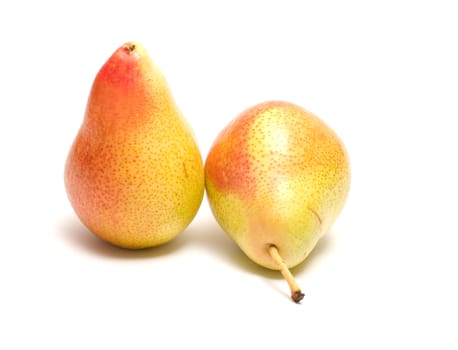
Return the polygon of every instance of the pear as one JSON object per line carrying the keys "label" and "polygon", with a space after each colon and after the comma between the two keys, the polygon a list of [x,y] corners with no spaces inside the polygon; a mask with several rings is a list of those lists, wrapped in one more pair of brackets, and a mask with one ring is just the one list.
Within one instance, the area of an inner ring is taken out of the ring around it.
{"label": "pear", "polygon": [[282,101],[267,101],[245,110],[220,132],[210,149],[205,164],[205,184],[210,207],[217,221],[223,229],[239,246],[246,255],[256,263],[266,268],[280,271],[288,282],[293,300],[298,303],[304,296],[289,269],[303,262],[323,235],[330,229],[344,206],[350,188],[350,167],[347,151],[336,133],[319,118],[297,105]]}
{"label": "pear", "polygon": [[78,217],[96,236],[119,247],[138,249],[160,245],[173,239],[189,225],[200,207],[204,191],[204,176],[202,159],[192,131],[176,105],[164,76],[150,58],[144,47],[136,42],[129,42],[118,48],[101,68],[92,85],[83,122],[69,152],[65,167],[65,185],[69,199]]}

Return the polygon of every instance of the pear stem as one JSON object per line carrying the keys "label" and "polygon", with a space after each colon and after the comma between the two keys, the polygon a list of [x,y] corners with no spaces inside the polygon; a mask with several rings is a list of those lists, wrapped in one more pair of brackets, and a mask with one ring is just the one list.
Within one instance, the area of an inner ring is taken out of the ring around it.
{"label": "pear stem", "polygon": [[128,43],[123,46],[123,47],[126,52],[129,53],[133,52],[136,48],[136,47],[135,43]]}
{"label": "pear stem", "polygon": [[290,288],[291,292],[291,297],[294,302],[299,303],[303,299],[304,295],[301,290],[287,266],[280,255],[278,249],[275,245],[271,244],[268,247],[269,254],[278,266],[284,278],[287,282]]}

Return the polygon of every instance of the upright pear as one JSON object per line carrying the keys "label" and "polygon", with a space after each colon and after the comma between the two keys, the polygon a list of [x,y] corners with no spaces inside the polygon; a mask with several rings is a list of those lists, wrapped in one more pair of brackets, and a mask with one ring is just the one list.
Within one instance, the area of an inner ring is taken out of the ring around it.
{"label": "upright pear", "polygon": [[346,149],[336,133],[319,118],[297,105],[281,101],[269,101],[252,107],[243,112],[221,131],[211,148],[205,163],[205,173],[207,197],[214,215],[221,226],[235,241],[251,260],[266,268],[280,270],[289,283],[293,300],[299,302],[304,296],[288,269],[301,263],[310,253],[318,241],[331,227],[344,206],[350,186],[350,166]]}
{"label": "upright pear", "polygon": [[177,107],[164,77],[148,55],[144,47],[136,42],[129,42],[118,48],[98,72],[91,89],[83,122],[70,150],[65,167],[65,185],[69,199],[77,215],[90,231],[102,239],[120,247],[136,249],[159,245],[171,240],[186,228],[195,215],[202,201],[204,188],[204,177],[202,159],[191,129]]}

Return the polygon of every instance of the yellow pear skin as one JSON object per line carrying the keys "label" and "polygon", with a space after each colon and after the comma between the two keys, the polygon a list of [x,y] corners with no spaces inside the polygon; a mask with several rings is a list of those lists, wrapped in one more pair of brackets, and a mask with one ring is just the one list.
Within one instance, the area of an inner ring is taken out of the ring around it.
{"label": "yellow pear skin", "polygon": [[120,247],[135,249],[157,246],[173,239],[189,225],[200,207],[204,190],[204,176],[202,159],[191,129],[176,106],[167,83],[157,66],[153,63],[144,47],[136,42],[129,42],[118,48],[98,72],[91,89],[83,122],[70,150],[65,167],[65,185],[69,199],[77,215],[90,231],[102,239]]}
{"label": "yellow pear skin", "polygon": [[205,163],[205,177],[207,196],[212,211],[219,224],[251,260],[269,269],[280,270],[289,283],[294,301],[299,302],[303,295],[288,269],[302,263],[323,235],[330,229],[344,206],[350,188],[350,166],[347,151],[336,133],[319,118],[297,105],[281,101],[269,101],[252,107],[243,112],[220,132],[210,150]]}

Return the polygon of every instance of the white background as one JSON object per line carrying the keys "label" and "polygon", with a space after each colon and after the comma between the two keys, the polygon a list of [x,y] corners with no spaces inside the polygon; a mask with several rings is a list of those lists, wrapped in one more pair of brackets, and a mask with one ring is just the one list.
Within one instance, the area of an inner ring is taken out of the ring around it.
{"label": "white background", "polygon": [[[265,349],[295,348],[312,349],[405,349],[409,348],[456,349],[458,316],[457,288],[458,244],[457,209],[458,23],[454,1],[225,1],[160,1],[54,2],[44,1],[3,1],[0,5],[0,167],[0,349],[168,349],[172,348]],[[293,270],[306,295],[300,306],[289,301],[288,288],[278,273],[265,270],[249,261],[215,223],[205,201],[190,227],[171,243],[152,250],[128,251],[115,248],[92,236],[77,219],[67,200],[63,183],[63,166],[70,146],[82,120],[89,90],[97,71],[116,48],[130,39],[141,42],[166,76],[179,107],[193,127],[204,159],[217,132],[241,111],[254,104],[274,98],[295,102],[323,118],[341,136],[349,151],[353,169],[352,186],[347,204],[336,224],[305,263]]]}

